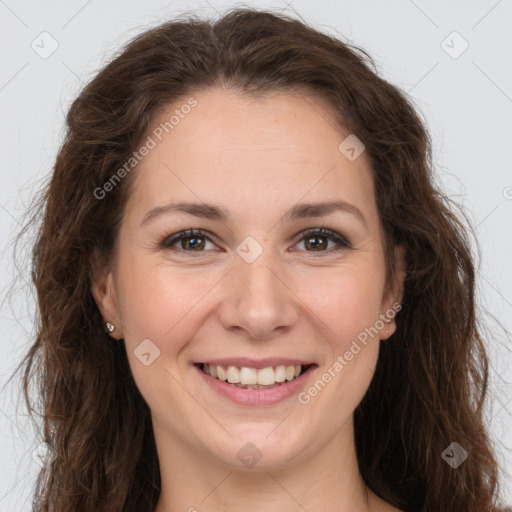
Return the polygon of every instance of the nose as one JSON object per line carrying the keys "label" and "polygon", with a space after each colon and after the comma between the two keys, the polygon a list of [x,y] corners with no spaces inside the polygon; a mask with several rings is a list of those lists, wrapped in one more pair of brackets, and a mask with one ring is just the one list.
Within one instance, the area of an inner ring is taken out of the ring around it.
{"label": "nose", "polygon": [[248,263],[241,258],[236,257],[233,270],[225,277],[224,284],[223,302],[220,311],[220,321],[225,329],[242,334],[247,338],[254,339],[269,339],[278,336],[291,329],[299,317],[298,310],[298,300],[292,289],[292,284],[281,266],[273,257],[271,251],[267,249],[253,263]]}

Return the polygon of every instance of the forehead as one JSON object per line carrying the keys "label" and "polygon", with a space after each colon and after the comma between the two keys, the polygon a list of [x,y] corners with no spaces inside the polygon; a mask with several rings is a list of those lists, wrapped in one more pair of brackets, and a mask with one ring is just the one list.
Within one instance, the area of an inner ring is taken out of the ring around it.
{"label": "forehead", "polygon": [[[153,147],[142,160],[134,172],[129,201],[131,214],[142,216],[147,209],[172,200],[189,200],[228,204],[230,210],[241,212],[248,209],[266,211],[278,207],[288,207],[301,200],[349,200],[368,210],[374,209],[373,184],[370,170],[365,154],[352,161],[340,152],[339,145],[350,134],[336,126],[327,104],[317,99],[290,92],[278,92],[255,98],[225,89],[211,89],[185,97],[169,106],[154,119],[146,135],[154,141]],[[182,107],[196,103],[191,109]]]}

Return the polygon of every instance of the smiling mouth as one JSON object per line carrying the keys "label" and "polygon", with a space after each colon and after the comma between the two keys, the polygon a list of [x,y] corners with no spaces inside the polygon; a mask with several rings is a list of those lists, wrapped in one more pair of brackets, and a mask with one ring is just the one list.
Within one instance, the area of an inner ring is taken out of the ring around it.
{"label": "smiling mouth", "polygon": [[218,365],[209,365],[205,363],[197,363],[196,366],[205,374],[213,378],[240,388],[247,389],[271,389],[285,384],[298,378],[317,365],[313,364],[301,365],[284,365],[272,366],[260,369],[245,367]]}

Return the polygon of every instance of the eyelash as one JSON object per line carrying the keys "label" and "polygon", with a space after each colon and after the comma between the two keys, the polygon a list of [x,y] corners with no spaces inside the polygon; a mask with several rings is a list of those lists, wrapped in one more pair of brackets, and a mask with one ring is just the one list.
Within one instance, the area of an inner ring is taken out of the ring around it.
{"label": "eyelash", "polygon": [[[329,229],[321,227],[323,228],[315,228],[304,231],[299,234],[300,238],[296,242],[297,244],[309,236],[319,236],[327,238],[339,245],[337,247],[322,251],[305,251],[311,254],[312,257],[324,257],[338,251],[352,249],[352,245],[343,237],[337,233]],[[161,249],[169,249],[175,251],[181,251],[189,253],[199,253],[198,255],[207,251],[194,251],[172,247],[175,243],[187,238],[198,237],[202,237],[213,243],[213,240],[209,237],[205,231],[201,230],[190,229],[165,237],[163,241],[159,244]]]}

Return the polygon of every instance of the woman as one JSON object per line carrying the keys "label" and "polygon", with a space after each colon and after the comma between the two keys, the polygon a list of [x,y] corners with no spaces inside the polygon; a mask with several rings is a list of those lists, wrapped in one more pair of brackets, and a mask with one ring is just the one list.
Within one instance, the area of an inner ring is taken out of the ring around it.
{"label": "woman", "polygon": [[275,511],[308,510],[378,512],[477,512],[498,510],[498,468],[481,415],[487,381],[487,358],[475,318],[474,268],[464,227],[432,182],[429,135],[406,97],[371,70],[367,54],[288,17],[240,8],[213,22],[191,19],[169,22],[138,36],[84,88],[67,113],[68,131],[43,200],[44,214],[34,251],[34,277],[40,313],[38,336],[25,361],[25,392],[33,379],[39,383],[44,407],[44,437],[54,455],[39,475],[35,511]]}

